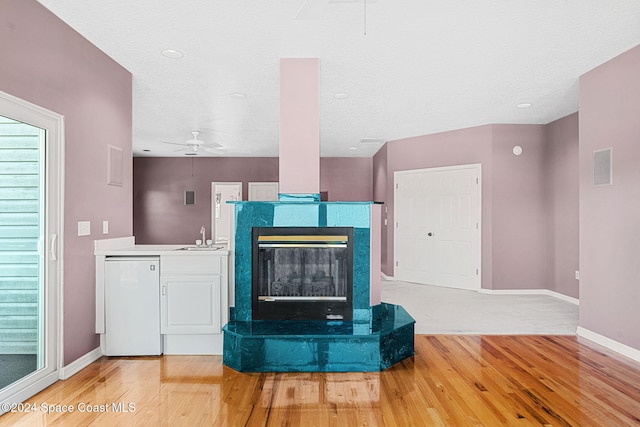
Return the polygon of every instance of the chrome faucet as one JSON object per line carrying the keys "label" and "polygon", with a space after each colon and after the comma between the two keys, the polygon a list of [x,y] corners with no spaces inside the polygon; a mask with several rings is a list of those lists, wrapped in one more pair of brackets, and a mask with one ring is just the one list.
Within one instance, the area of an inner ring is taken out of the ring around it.
{"label": "chrome faucet", "polygon": [[202,240],[204,246],[206,243],[205,230],[205,226],[202,226],[200,230],[200,232],[202,235]]}

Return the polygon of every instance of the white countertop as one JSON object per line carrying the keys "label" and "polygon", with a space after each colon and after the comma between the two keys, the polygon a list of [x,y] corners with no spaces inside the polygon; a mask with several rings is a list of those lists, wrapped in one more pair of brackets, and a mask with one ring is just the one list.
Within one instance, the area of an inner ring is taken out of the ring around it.
{"label": "white countertop", "polygon": [[226,245],[220,244],[213,245],[216,249],[180,250],[180,248],[191,247],[195,247],[195,244],[169,245],[135,245],[133,236],[130,238],[123,238],[100,240],[95,240],[95,246],[94,255],[99,256],[158,256],[162,255],[193,256],[216,255],[228,255],[229,251]]}

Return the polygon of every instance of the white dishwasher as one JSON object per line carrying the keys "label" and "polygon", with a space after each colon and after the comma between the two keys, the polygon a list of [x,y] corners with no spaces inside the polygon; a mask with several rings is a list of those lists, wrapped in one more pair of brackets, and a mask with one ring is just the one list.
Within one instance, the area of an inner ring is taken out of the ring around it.
{"label": "white dishwasher", "polygon": [[160,262],[159,257],[127,257],[115,256],[105,258],[105,356],[116,356],[157,355],[162,354],[162,344],[160,330]]}

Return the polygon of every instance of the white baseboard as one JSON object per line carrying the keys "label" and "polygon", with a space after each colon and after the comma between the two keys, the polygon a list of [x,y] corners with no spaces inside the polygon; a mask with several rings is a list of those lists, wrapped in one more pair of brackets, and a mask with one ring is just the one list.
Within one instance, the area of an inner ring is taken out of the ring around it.
{"label": "white baseboard", "polygon": [[577,329],[577,335],[616,352],[640,363],[640,350],[628,346],[579,326]]}
{"label": "white baseboard", "polygon": [[223,355],[223,333],[218,334],[166,334],[162,335],[163,339],[163,355]]}
{"label": "white baseboard", "polygon": [[488,294],[505,295],[545,295],[553,297],[575,305],[579,305],[579,299],[567,296],[554,291],[549,290],[545,289],[533,289],[511,290],[499,290],[485,289],[481,289],[477,292]]}
{"label": "white baseboard", "polygon": [[[575,298],[553,291],[546,289],[525,289],[503,290],[497,290],[480,288],[478,291],[479,293],[501,295],[544,295],[553,297],[575,305],[579,306],[579,299]],[[381,272],[382,279],[386,281],[396,281],[397,279],[392,276],[388,276]]]}
{"label": "white baseboard", "polygon": [[10,409],[6,407],[6,403],[21,403],[58,381],[58,372],[54,371],[32,384],[22,389],[5,399],[0,401],[0,417]]}
{"label": "white baseboard", "polygon": [[103,356],[100,346],[96,348],[68,365],[64,366],[60,371],[59,378],[65,380],[69,378],[77,373],[98,359]]}

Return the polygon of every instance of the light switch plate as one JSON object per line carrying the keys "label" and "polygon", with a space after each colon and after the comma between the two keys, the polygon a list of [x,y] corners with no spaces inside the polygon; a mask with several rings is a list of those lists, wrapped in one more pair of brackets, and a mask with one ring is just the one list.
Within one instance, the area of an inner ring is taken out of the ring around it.
{"label": "light switch plate", "polygon": [[108,234],[109,232],[109,221],[105,220],[103,222],[103,231],[102,229],[103,234]]}
{"label": "light switch plate", "polygon": [[90,227],[90,221],[78,221],[78,236],[87,236],[91,234]]}

